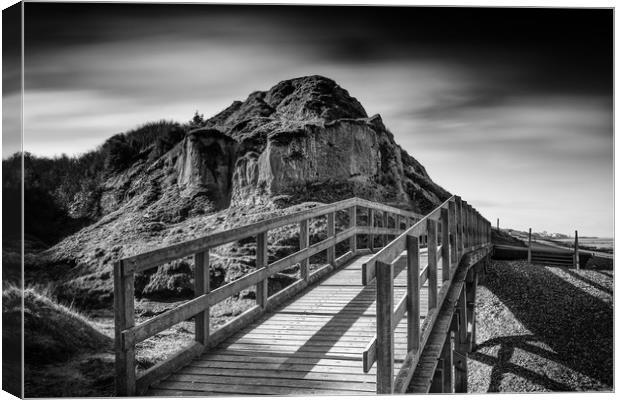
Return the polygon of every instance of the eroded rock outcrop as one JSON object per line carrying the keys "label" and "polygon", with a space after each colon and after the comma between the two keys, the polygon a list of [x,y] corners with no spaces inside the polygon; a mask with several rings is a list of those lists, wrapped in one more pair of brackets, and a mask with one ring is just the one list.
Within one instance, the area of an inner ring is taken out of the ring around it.
{"label": "eroded rock outcrop", "polygon": [[[420,164],[395,143],[393,136],[378,115],[369,117],[360,103],[332,80],[317,75],[280,82],[268,91],[253,92],[244,102],[237,101],[183,136],[163,153],[152,151],[123,170],[111,174],[100,187],[88,189],[97,192],[97,198],[89,198],[88,209],[98,209],[101,215],[95,223],[64,239],[44,254],[43,268],[66,271],[57,277],[61,291],[79,306],[108,301],[111,297],[111,267],[115,259],[204,235],[211,231],[226,229],[313,205],[318,202],[327,203],[355,196],[385,203],[423,213],[430,211],[448,197],[449,193],[433,182]],[[226,261],[224,282],[234,278],[238,272],[253,268],[249,250],[234,245],[218,252]],[[149,277],[143,287],[155,288],[155,283]]]}
{"label": "eroded rock outcrop", "polygon": [[431,180],[422,166],[398,146],[378,115],[369,118],[360,103],[332,80],[318,76],[311,76],[281,82],[268,91],[252,93],[245,102],[235,102],[228,108],[206,122],[205,127],[223,132],[238,143],[235,166],[231,184],[231,205],[264,203],[276,197],[286,203],[292,203],[309,200],[328,202],[352,196],[358,196],[392,203],[418,211],[425,212],[445,199],[449,194]]}

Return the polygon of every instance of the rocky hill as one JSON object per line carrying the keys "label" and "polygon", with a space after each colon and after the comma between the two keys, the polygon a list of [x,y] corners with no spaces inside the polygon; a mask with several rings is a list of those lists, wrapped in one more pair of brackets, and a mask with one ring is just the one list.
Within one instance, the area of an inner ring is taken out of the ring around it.
{"label": "rocky hill", "polygon": [[[75,218],[89,218],[93,223],[65,238],[41,254],[39,260],[30,270],[31,279],[53,280],[59,283],[57,294],[84,307],[96,307],[111,303],[112,294],[111,267],[115,259],[219,230],[286,212],[288,207],[299,209],[356,196],[426,213],[449,197],[449,193],[433,182],[422,165],[398,146],[379,115],[369,117],[360,103],[332,80],[317,75],[280,82],[269,90],[254,92],[243,102],[238,101],[206,121],[197,120],[192,129],[177,126],[142,142],[139,148],[132,144],[136,135],[116,135],[113,143],[107,142],[106,172],[94,184],[82,185],[67,205],[67,212]],[[228,253],[221,251],[221,279],[229,280],[253,267],[252,260],[230,262]],[[167,283],[171,290],[187,286],[190,278],[188,267],[178,264],[167,269],[169,276],[177,276]],[[152,277],[145,280],[144,288],[153,282]]]}

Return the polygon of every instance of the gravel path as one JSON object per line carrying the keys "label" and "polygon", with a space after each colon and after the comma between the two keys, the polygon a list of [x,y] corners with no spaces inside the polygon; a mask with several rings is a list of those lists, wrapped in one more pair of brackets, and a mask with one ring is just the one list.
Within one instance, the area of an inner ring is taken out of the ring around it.
{"label": "gravel path", "polygon": [[477,327],[477,349],[469,357],[469,393],[489,392],[589,391],[610,391],[613,387],[613,271],[576,270],[530,264],[520,261],[493,261],[490,265],[485,285],[479,285],[476,301]]}

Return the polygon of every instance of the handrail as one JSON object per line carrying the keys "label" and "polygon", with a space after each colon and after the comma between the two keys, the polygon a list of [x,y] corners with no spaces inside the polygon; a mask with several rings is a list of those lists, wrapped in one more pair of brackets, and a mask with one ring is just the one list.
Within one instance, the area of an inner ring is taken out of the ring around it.
{"label": "handrail", "polygon": [[212,233],[208,235],[180,243],[166,246],[147,252],[124,258],[122,262],[124,263],[125,273],[138,272],[181,258],[192,255],[203,249],[217,246],[253,236],[265,230],[270,230],[329,213],[346,209],[353,206],[364,207],[412,218],[422,219],[423,215],[412,212],[357,198],[351,198],[339,202],[328,204],[291,214],[271,218],[228,230]]}
{"label": "handrail", "polygon": [[[368,343],[363,353],[363,365],[365,373],[377,362],[377,394],[404,392],[413,372],[413,360],[418,360],[427,340],[460,261],[468,253],[489,246],[491,241],[491,223],[485,219],[481,215],[458,196],[452,196],[442,204],[371,257],[363,266],[362,284],[368,284],[376,278],[377,335]],[[406,312],[407,318],[407,355],[395,382],[394,359],[394,331]],[[407,291],[394,308],[394,267],[406,250]],[[422,285],[428,281],[428,311],[420,333],[420,294]],[[420,266],[421,250],[419,244],[422,236],[427,236],[427,266]],[[441,263],[442,271],[441,279],[444,283],[438,293],[438,267]],[[441,245],[437,244],[441,238]]]}
{"label": "handrail", "polygon": [[[125,258],[116,262],[114,268],[115,346],[116,364],[116,390],[118,395],[132,395],[143,392],[153,382],[168,374],[205,349],[215,345],[228,336],[306,286],[335,268],[352,256],[365,250],[358,248],[358,235],[367,235],[370,250],[374,250],[375,236],[384,235],[384,245],[388,235],[397,235],[409,227],[425,217],[416,213],[357,198],[352,198],[335,203],[318,206],[312,209],[268,219],[244,226],[222,231],[181,243],[175,244]],[[139,324],[134,323],[134,280],[137,273],[192,254],[195,262],[195,298]],[[209,286],[209,253],[211,248],[253,236],[257,238],[256,270],[212,291]],[[136,344],[176,324],[196,316],[196,338],[191,345],[141,374],[136,376],[135,349]],[[209,311],[211,306],[255,284],[257,305],[214,332],[209,332]],[[270,264],[267,261],[267,231],[293,224],[300,224],[300,250]],[[274,295],[268,296],[268,277],[299,263],[301,279]],[[327,238],[315,244],[309,245],[308,220],[327,215]],[[309,257],[327,250],[328,264],[310,274],[308,267]],[[336,232],[336,212],[349,211],[349,225],[346,229]],[[339,258],[335,258],[335,246],[344,240],[349,240],[349,252]],[[368,209],[367,225],[357,225],[357,208]],[[376,212],[383,214],[381,226],[377,227]],[[396,223],[394,228],[387,227],[390,214]]]}

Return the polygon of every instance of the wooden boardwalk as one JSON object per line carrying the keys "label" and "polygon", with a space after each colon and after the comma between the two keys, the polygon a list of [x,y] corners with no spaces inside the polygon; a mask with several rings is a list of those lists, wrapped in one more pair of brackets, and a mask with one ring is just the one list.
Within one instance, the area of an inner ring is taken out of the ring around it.
{"label": "wooden boardwalk", "polygon": [[[115,339],[117,395],[203,396],[212,395],[365,395],[406,392],[412,381],[416,391],[466,392],[466,353],[475,339],[473,308],[475,296],[475,284],[466,291],[459,279],[479,270],[490,253],[490,223],[458,196],[452,196],[430,213],[424,216],[378,203],[355,198],[277,217],[124,258],[115,264]],[[135,274],[187,256],[194,259],[195,297],[147,320],[136,323],[134,313]],[[254,237],[256,253],[256,270],[212,290],[210,286],[210,255],[215,247]],[[136,370],[136,344],[190,318],[195,322],[195,340],[166,359],[144,371]],[[210,307],[245,290],[255,290],[257,304],[213,331],[210,322]],[[277,260],[269,260],[270,231],[292,225],[298,225],[299,250]],[[299,268],[299,279],[276,293],[269,293],[268,280],[274,275],[293,268]],[[311,244],[310,224],[316,217],[326,220],[324,239]],[[310,257],[325,254],[325,265],[310,271]],[[456,350],[453,336],[459,334]],[[379,236],[382,248],[376,247]]]}
{"label": "wooden boardwalk", "polygon": [[[361,284],[362,264],[369,259],[370,254],[355,258],[347,264],[276,312],[265,316],[226,340],[214,349],[210,349],[166,379],[151,386],[146,395],[173,396],[229,395],[328,395],[337,394],[360,395],[376,395],[376,366],[367,373],[363,373],[362,352],[376,333],[376,283],[365,286]],[[399,368],[407,353],[407,322],[404,318],[395,331],[395,369]],[[395,266],[394,299],[400,299],[407,290],[405,262],[402,257]],[[421,301],[421,320],[425,317],[428,311],[427,301]],[[426,265],[427,257],[424,251],[420,256],[420,265]],[[427,299],[427,286],[422,286],[421,299]],[[441,275],[441,262],[438,268]]]}

